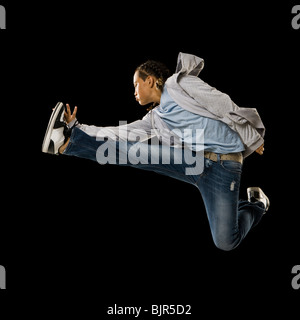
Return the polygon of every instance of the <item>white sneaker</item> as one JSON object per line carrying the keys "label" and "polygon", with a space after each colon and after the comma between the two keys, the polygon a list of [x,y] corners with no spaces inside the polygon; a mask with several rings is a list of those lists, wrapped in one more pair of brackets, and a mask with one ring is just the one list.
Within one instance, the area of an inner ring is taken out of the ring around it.
{"label": "white sneaker", "polygon": [[64,131],[65,127],[64,118],[64,109],[65,111],[64,105],[62,102],[58,102],[51,115],[46,132],[44,138],[44,140],[42,146],[42,152],[59,155],[58,150],[64,143],[65,141]]}
{"label": "white sneaker", "polygon": [[248,189],[247,187],[248,201],[251,202],[255,202],[259,201],[263,203],[265,207],[265,211],[267,211],[268,210],[270,206],[270,202],[268,198],[264,193],[259,187],[249,187]]}

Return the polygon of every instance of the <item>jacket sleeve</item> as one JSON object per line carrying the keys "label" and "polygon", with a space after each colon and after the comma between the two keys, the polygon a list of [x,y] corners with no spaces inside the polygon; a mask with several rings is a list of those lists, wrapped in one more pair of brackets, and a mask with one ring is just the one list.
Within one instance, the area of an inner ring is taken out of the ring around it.
{"label": "jacket sleeve", "polygon": [[245,158],[251,154],[264,143],[264,140],[260,133],[248,122],[241,124],[235,124],[235,131],[239,134],[241,139],[243,142],[245,147],[245,151],[243,153],[244,158]]}
{"label": "jacket sleeve", "polygon": [[92,125],[80,124],[76,126],[89,135],[97,138],[97,140],[102,140],[107,137],[113,140],[128,141],[140,141],[140,142],[148,140],[151,136],[151,118],[149,112],[141,119],[128,124],[125,122],[124,124],[122,123],[118,126],[100,127]]}

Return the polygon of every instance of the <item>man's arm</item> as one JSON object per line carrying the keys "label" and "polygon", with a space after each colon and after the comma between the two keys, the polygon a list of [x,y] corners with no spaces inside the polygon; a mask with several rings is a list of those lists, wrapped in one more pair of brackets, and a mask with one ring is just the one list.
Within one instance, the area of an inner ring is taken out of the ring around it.
{"label": "man's arm", "polygon": [[[77,125],[80,129],[90,136],[97,137],[97,139],[101,139],[106,137],[110,138],[114,140],[127,141],[140,141],[140,142],[148,140],[154,134],[151,131],[151,120],[150,113],[148,112],[142,120],[138,120],[128,124],[123,124],[119,126],[101,127],[96,126],[92,125],[80,124]],[[67,109],[65,113],[65,121],[71,126],[75,123],[76,119],[77,107],[75,107],[72,114],[69,104],[66,104]]]}

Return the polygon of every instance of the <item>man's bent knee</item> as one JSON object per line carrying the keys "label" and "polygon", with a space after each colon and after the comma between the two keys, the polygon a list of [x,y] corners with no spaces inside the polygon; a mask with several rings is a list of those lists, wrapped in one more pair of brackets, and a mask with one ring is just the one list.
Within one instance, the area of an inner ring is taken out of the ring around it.
{"label": "man's bent knee", "polygon": [[230,251],[234,249],[239,245],[240,241],[232,241],[229,239],[214,239],[214,242],[217,248],[223,251]]}

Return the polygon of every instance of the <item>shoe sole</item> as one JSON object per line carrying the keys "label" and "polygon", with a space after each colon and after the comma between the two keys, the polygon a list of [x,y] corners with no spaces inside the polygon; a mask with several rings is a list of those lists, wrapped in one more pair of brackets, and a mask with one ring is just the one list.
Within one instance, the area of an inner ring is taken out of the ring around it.
{"label": "shoe sole", "polygon": [[62,102],[58,102],[54,109],[53,110],[50,119],[48,123],[47,129],[45,134],[42,146],[42,152],[47,153],[52,153],[54,152],[49,152],[49,147],[51,143],[51,137],[54,127],[54,125],[59,114],[62,108],[64,108],[64,106]]}

